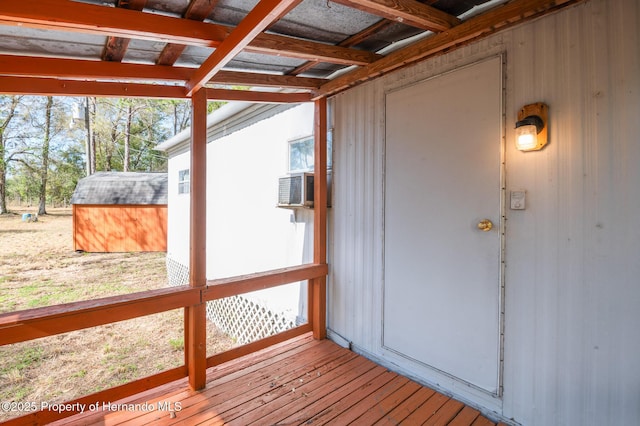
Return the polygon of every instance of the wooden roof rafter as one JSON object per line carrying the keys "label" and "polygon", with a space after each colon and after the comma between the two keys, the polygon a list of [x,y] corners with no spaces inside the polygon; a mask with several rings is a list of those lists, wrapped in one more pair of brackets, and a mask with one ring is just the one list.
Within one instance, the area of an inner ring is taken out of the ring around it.
{"label": "wooden roof rafter", "polygon": [[189,79],[193,72],[193,68],[163,66],[105,61],[99,61],[76,59],[36,57],[0,54],[0,75],[27,77],[39,77],[82,80],[127,81],[153,81],[157,82],[164,81],[183,82]]}
{"label": "wooden roof rafter", "polygon": [[[97,81],[85,81],[30,77],[16,77],[0,76],[0,93],[12,95],[29,94],[45,96],[76,96],[80,97],[89,96],[123,98],[188,99],[184,86],[175,85],[109,82]],[[261,103],[298,103],[311,101],[311,92],[267,92],[242,90],[205,88],[207,99],[219,101],[239,101]]]}
{"label": "wooden roof rafter", "polygon": [[[204,21],[214,9],[217,3],[217,0],[191,0],[187,9],[183,16],[186,19],[198,21]],[[159,65],[174,65],[185,49],[186,45],[175,43],[167,43],[160,54],[156,62]]]}
{"label": "wooden roof rafter", "polygon": [[283,13],[302,0],[261,0],[219,46],[215,50],[194,73],[186,84],[187,96],[191,96],[196,91],[200,88],[238,54],[266,28],[279,18]]}
{"label": "wooden roof rafter", "polygon": [[416,0],[332,0],[332,1],[392,20],[422,29],[437,32],[445,31],[462,22],[458,18]]}
{"label": "wooden roof rafter", "polygon": [[[384,30],[396,22],[395,21],[384,18],[357,33],[350,36],[339,43],[338,46],[345,47],[352,47],[361,43],[379,32]],[[319,63],[318,61],[308,61],[290,72],[289,75],[299,75],[311,69]],[[434,4],[437,0],[422,0],[421,3],[428,5]],[[340,0],[333,0],[337,2]]]}
{"label": "wooden roof rafter", "polygon": [[[121,37],[109,36],[105,44],[102,56],[102,61],[110,61],[121,62],[124,58],[130,39]],[[141,11],[146,4],[147,0],[117,0],[117,7],[121,7],[127,9]]]}
{"label": "wooden roof rafter", "polygon": [[[56,58],[38,58],[23,56],[0,54],[0,75],[23,77],[37,77],[57,79],[82,80],[97,80],[123,82],[150,81],[159,82],[163,81],[180,83],[189,80],[195,72],[194,68],[125,63]],[[327,80],[323,79],[282,75],[228,71],[222,71],[217,74],[207,83],[246,86],[273,87],[304,90],[318,89]]]}

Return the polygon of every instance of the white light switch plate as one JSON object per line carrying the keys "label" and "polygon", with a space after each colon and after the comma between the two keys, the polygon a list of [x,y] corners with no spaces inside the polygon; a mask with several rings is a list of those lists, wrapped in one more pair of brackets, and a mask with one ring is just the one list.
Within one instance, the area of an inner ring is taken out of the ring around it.
{"label": "white light switch plate", "polygon": [[510,191],[510,208],[513,210],[524,210],[526,206],[526,190],[518,190],[516,191]]}

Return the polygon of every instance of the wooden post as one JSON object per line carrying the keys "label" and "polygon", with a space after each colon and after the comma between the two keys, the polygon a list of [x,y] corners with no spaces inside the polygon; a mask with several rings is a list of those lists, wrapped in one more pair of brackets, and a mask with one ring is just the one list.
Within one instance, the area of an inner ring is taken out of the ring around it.
{"label": "wooden post", "polygon": [[[190,189],[190,246],[189,279],[191,287],[202,288],[206,287],[206,132],[207,101],[206,90],[202,89],[194,93],[192,99]],[[188,371],[190,387],[194,390],[203,389],[206,385],[206,303],[201,303],[185,308],[185,358]]]}
{"label": "wooden post", "polygon": [[[314,264],[327,264],[327,223],[326,219],[327,207],[327,99],[323,97],[315,101],[314,120],[314,248]],[[310,281],[310,319],[313,330],[314,339],[326,339],[326,275]]]}

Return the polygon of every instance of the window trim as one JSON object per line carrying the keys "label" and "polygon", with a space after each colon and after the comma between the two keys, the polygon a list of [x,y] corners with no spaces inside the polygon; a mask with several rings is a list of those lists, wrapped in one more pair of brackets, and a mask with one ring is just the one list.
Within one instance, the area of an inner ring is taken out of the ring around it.
{"label": "window trim", "polygon": [[[308,172],[313,173],[314,169],[314,156],[315,152],[313,146],[315,142],[313,133],[304,137],[295,138],[288,141],[287,164],[287,169],[288,173],[293,173]],[[311,165],[307,168],[300,168],[292,169],[292,145],[308,142],[306,141],[311,141],[312,152],[311,153]],[[329,129],[327,132],[327,171],[332,169],[333,129]]]}
{"label": "window trim", "polygon": [[178,171],[178,195],[186,194],[190,194],[190,169],[183,169]]}

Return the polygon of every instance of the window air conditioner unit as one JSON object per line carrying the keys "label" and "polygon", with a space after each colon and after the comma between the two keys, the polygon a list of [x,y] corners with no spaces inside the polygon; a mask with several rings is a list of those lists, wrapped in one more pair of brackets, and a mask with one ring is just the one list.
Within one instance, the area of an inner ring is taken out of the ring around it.
{"label": "window air conditioner unit", "polygon": [[314,204],[314,177],[313,173],[304,173],[293,173],[287,176],[279,178],[278,207],[305,207],[312,208]]}

